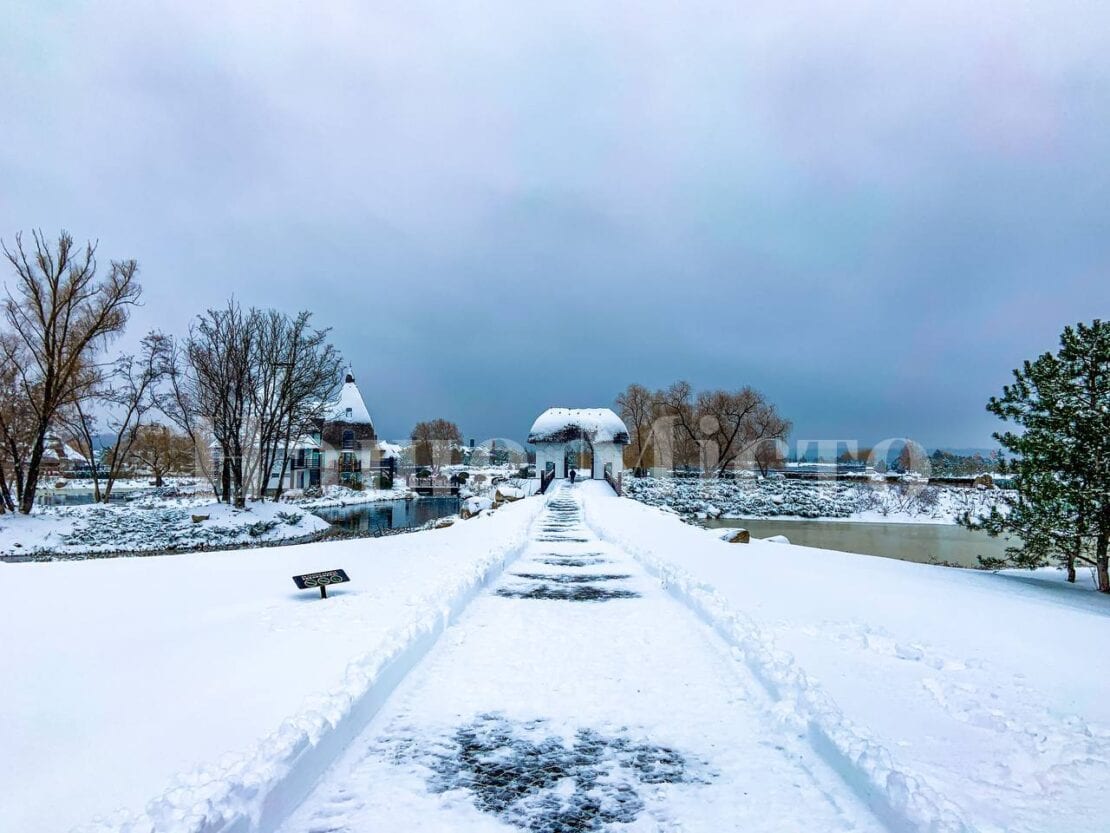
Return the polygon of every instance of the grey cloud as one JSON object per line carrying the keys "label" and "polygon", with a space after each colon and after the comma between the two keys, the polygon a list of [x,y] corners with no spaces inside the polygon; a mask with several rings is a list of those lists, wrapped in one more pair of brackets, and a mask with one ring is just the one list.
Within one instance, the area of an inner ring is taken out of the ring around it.
{"label": "grey cloud", "polygon": [[1110,58],[1102,43],[1110,12],[1086,2],[864,2],[520,5],[415,3],[399,8],[361,4],[46,4],[8,8],[0,41],[0,102],[5,138],[0,150],[0,236],[37,225],[101,239],[103,255],[140,258],[148,300],[133,326],[184,330],[191,314],[234,293],[244,302],[314,310],[355,365],[383,433],[403,435],[416,419],[442,414],[456,419],[469,436],[520,436],[544,406],[605,404],[630,380],[660,386],[682,375],[699,386],[757,384],[782,405],[804,437],[915,436],[926,444],[985,445],[994,425],[981,406],[1021,360],[1051,346],[1063,324],[1107,314],[1110,232]]}

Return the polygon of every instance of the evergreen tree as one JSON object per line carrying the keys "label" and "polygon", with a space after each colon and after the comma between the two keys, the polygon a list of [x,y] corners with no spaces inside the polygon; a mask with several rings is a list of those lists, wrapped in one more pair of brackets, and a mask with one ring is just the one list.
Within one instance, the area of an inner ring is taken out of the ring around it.
{"label": "evergreen tree", "polygon": [[1008,533],[1021,538],[1021,546],[1008,547],[1006,559],[980,559],[989,568],[1009,565],[1032,568],[1056,561],[1066,567],[1069,581],[1074,581],[1077,562],[1095,566],[1099,591],[1109,593],[1108,548],[1110,544],[1110,323],[1095,320],[1091,325],[1080,324],[1064,329],[1057,354],[1046,353],[1014,372],[1014,382],[988,403],[987,410],[1022,430],[995,433],[995,438],[1012,456],[1004,471],[1013,475],[1018,496],[1007,511],[994,510],[984,520],[964,516],[962,524],[996,535]]}

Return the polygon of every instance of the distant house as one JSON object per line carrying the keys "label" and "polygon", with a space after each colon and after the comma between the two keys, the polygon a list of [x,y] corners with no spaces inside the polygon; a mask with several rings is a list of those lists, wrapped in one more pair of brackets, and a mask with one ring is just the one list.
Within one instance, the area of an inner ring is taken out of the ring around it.
{"label": "distant house", "polygon": [[[290,464],[285,467],[284,489],[302,489],[322,486],[363,484],[376,487],[378,477],[384,474],[392,477],[396,467],[396,448],[378,440],[371,417],[352,373],[348,371],[339,395],[324,419],[317,421],[314,431],[298,439],[292,446]],[[280,458],[271,474],[268,490],[276,489],[282,466]]]}
{"label": "distant house", "polygon": [[550,408],[537,418],[529,432],[528,442],[536,447],[536,476],[553,471],[556,478],[566,478],[571,467],[584,467],[584,461],[588,459],[591,479],[602,479],[619,475],[623,466],[622,459],[623,447],[629,443],[629,432],[620,417],[610,409],[584,409]]}
{"label": "distant house", "polygon": [[49,431],[44,438],[44,445],[41,466],[42,475],[53,476],[72,474],[82,475],[88,468],[88,463],[84,455],[61,439],[58,435]]}

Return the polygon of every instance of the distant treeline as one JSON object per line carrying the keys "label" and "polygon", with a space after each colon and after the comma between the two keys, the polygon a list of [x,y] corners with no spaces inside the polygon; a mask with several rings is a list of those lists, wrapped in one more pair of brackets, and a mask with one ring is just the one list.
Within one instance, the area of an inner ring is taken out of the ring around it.
{"label": "distant treeline", "polygon": [[978,453],[970,455],[961,455],[939,449],[930,454],[931,474],[936,477],[960,477],[973,476],[986,472],[995,473],[999,472],[1002,465],[1003,459],[1000,452],[994,452],[985,456]]}

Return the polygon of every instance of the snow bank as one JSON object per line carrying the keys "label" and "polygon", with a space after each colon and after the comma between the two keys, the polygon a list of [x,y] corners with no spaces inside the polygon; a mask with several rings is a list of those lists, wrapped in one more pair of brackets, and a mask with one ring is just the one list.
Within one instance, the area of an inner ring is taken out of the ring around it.
{"label": "snow bank", "polygon": [[785,727],[807,736],[813,746],[872,810],[893,829],[953,833],[971,830],[956,808],[911,773],[896,765],[890,753],[844,717],[834,702],[799,668],[790,655],[776,649],[772,639],[752,619],[733,609],[722,595],[658,552],[679,552],[691,546],[723,546],[723,542],[708,540],[705,535],[650,510],[616,499],[599,498],[600,490],[592,489],[585,504],[586,521],[603,537],[628,551],[676,597],[688,605],[729,643],[779,705],[778,717]]}
{"label": "snow bank", "polygon": [[500,485],[496,487],[495,496],[498,501],[514,501],[526,497],[526,493],[524,489],[519,487],[507,485]]}
{"label": "snow bank", "polygon": [[461,511],[465,517],[470,517],[475,516],[484,511],[489,509],[493,506],[493,502],[490,498],[482,496],[474,496],[464,499]]}
{"label": "snow bank", "polygon": [[550,408],[538,417],[531,428],[527,443],[558,443],[585,438],[592,442],[604,442],[629,443],[629,434],[627,428],[617,414],[609,409],[584,409]]}
{"label": "snow bank", "polygon": [[1110,657],[1092,646],[1110,643],[1110,603],[1087,589],[1046,580],[1047,572],[999,575],[781,544],[728,545],[661,512],[615,496],[583,483],[588,521],[605,536],[634,552],[719,630],[732,633],[748,661],[783,697],[785,720],[802,722],[830,738],[830,750],[851,763],[846,775],[908,820],[894,829],[922,829],[933,803],[946,810],[943,830],[962,823],[982,831],[1088,833],[1105,830],[1105,811],[1092,784],[1110,780],[1110,701],[1104,696]]}
{"label": "snow bank", "polygon": [[401,477],[396,477],[392,489],[366,488],[359,490],[336,484],[326,486],[318,497],[304,497],[303,491],[298,491],[284,498],[284,501],[307,509],[331,508],[383,501],[391,501],[405,498],[410,492]]}
{"label": "snow bank", "polygon": [[[475,592],[517,554],[543,501],[525,500],[453,528],[394,537],[209,554],[55,563],[0,565],[0,622],[7,637],[0,642],[0,666],[9,670],[0,695],[0,829],[32,833],[63,830],[102,816],[81,830],[157,833],[272,830]],[[345,568],[353,581],[331,589],[328,600],[294,589],[291,575],[335,567]],[[116,811],[117,806],[144,807],[142,811]]]}

